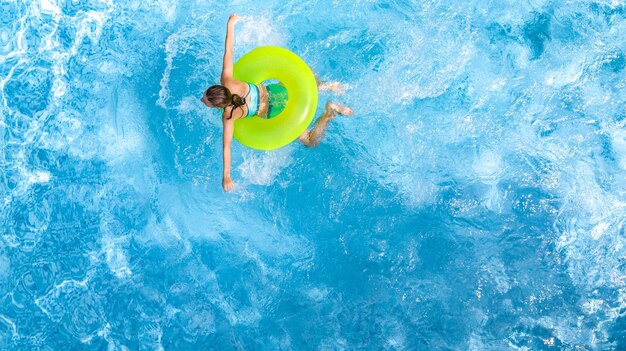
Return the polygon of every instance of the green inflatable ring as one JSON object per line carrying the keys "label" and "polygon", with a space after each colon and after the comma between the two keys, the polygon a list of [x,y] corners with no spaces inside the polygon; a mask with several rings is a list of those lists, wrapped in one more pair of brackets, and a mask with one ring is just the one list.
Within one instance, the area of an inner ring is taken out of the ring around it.
{"label": "green inflatable ring", "polygon": [[234,66],[234,78],[239,80],[258,84],[271,79],[278,80],[286,89],[288,93],[288,100],[284,110],[273,118],[267,119],[256,116],[245,118],[241,118],[235,121],[234,137],[242,144],[255,149],[268,150],[279,148],[288,144],[299,137],[307,128],[314,116],[318,100],[317,85],[313,73],[306,63],[291,51],[280,47],[264,46],[255,49],[246,54],[237,61]]}

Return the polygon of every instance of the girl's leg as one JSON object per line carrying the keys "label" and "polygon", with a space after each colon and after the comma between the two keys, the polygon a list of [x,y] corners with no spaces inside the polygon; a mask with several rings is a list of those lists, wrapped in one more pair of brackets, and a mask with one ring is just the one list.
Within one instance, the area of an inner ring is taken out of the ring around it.
{"label": "girl's leg", "polygon": [[352,115],[353,111],[349,108],[332,102],[328,102],[323,113],[316,121],[313,128],[304,132],[299,136],[299,140],[307,147],[314,147],[318,145],[322,138],[328,124],[337,114],[346,115]]}

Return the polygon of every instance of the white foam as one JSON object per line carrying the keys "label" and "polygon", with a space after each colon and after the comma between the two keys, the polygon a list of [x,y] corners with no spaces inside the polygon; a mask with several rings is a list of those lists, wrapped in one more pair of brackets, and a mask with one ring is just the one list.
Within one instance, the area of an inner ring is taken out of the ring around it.
{"label": "white foam", "polygon": [[167,102],[170,96],[169,87],[170,76],[173,68],[174,68],[174,60],[178,54],[182,54],[189,49],[189,40],[198,34],[195,31],[186,27],[182,27],[172,34],[166,39],[165,48],[166,58],[165,56],[166,66],[161,79],[160,82],[159,98],[157,100],[157,105],[163,108],[167,108]]}
{"label": "white foam", "polygon": [[398,190],[404,197],[407,205],[418,208],[433,203],[438,190],[433,182],[431,177],[425,174],[413,174],[405,173],[400,175],[391,175],[386,178],[386,182],[388,182]]}
{"label": "white foam", "polygon": [[158,351],[163,351],[164,349],[162,345],[163,331],[160,320],[158,318],[143,324],[139,328],[137,338],[142,343],[142,348],[147,349]]}
{"label": "white foam", "polygon": [[98,68],[102,73],[114,76],[125,75],[128,73],[127,67],[115,61],[111,60],[106,60],[98,63]]}
{"label": "white foam", "polygon": [[[584,62],[573,62],[568,64],[560,70],[549,71],[546,75],[545,81],[546,85],[556,87],[562,87],[566,85],[571,84],[578,81],[582,77],[583,73],[584,66]],[[578,61],[585,58],[583,57],[578,57]]]}
{"label": "white foam", "polygon": [[92,10],[88,11],[80,12],[81,16],[71,50],[70,51],[70,56],[75,56],[79,53],[81,44],[83,46],[83,38],[88,37],[93,45],[96,46],[101,35],[104,24],[108,18],[112,10],[110,8],[102,12]]}
{"label": "white foam", "polygon": [[145,151],[145,141],[143,135],[141,134],[130,125],[128,125],[122,130],[108,124],[101,127],[98,135],[102,146],[104,159],[111,165],[120,164],[129,159],[138,159]]}
{"label": "white foam", "polygon": [[50,178],[50,173],[46,171],[43,171],[39,170],[32,173],[28,172],[28,181],[30,184],[45,183],[49,182]]}
{"label": "white foam", "polygon": [[277,22],[271,20],[273,16],[267,15],[262,15],[260,16],[244,16],[240,22],[241,26],[238,29],[237,39],[238,45],[254,47],[267,45],[286,46],[287,39],[285,34],[277,26]]}
{"label": "white foam", "polygon": [[171,23],[175,21],[178,7],[178,3],[174,1],[159,1],[157,2],[158,8],[163,16],[163,18],[166,22]]}
{"label": "white foam", "polygon": [[276,150],[260,152],[258,151],[246,150],[243,154],[243,162],[237,167],[241,175],[248,183],[258,185],[270,185],[274,183],[277,176],[281,171],[292,163],[292,146],[287,146]]}
{"label": "white foam", "polygon": [[[429,158],[424,155],[425,150],[421,149],[421,145],[413,145],[410,138],[404,140],[406,147],[412,148],[411,152],[397,152],[398,149],[402,150],[403,146],[398,146],[398,141],[399,137],[390,137],[377,144],[378,151],[375,154],[376,163],[380,165],[379,167],[370,167],[365,171],[372,175],[378,182],[384,186],[392,189],[400,194],[406,205],[418,208],[433,203],[438,192],[437,183],[437,176],[427,170],[434,166]],[[420,159],[420,167],[415,166],[414,159]]]}
{"label": "white foam", "polygon": [[472,168],[477,178],[488,184],[496,184],[504,172],[503,171],[502,157],[499,153],[492,149],[481,149],[474,161],[472,165]]}
{"label": "white foam", "polygon": [[197,45],[196,38],[199,36],[205,36],[208,34],[194,26],[181,26],[177,31],[170,35],[166,40],[164,49],[166,55],[165,60],[166,66],[161,78],[160,83],[159,97],[156,102],[157,106],[164,108],[168,108],[168,101],[170,98],[170,91],[169,87],[172,71],[175,67],[174,63],[177,56],[184,54],[194,46]]}
{"label": "white foam", "polygon": [[507,81],[507,79],[502,77],[500,77],[493,80],[491,85],[489,87],[489,91],[495,92],[499,91],[506,85]]}
{"label": "white foam", "polygon": [[[568,273],[572,282],[583,291],[591,291],[598,288],[605,289],[626,286],[626,276],[623,272],[621,259],[625,253],[624,249],[626,242],[622,235],[626,213],[626,204],[621,197],[620,193],[607,188],[598,181],[596,163],[591,160],[584,159],[572,164],[558,189],[564,205],[560,210],[560,217],[565,219],[559,222],[557,227],[561,233],[556,247],[564,253]],[[591,299],[582,302],[583,312],[595,319],[599,317],[602,321],[598,325],[593,336],[596,342],[605,342],[608,336],[605,324],[613,322],[619,315],[618,309],[623,308],[626,294],[622,289],[617,289],[615,296],[605,300]],[[566,338],[558,337],[562,340],[569,341],[578,336],[563,328]]]}
{"label": "white foam", "polygon": [[619,127],[612,130],[610,134],[612,144],[613,152],[615,153],[621,168],[626,170],[626,131],[623,127]]}
{"label": "white foam", "polygon": [[118,278],[123,279],[128,277],[133,274],[128,265],[128,259],[126,255],[126,250],[124,250],[123,246],[128,245],[128,239],[126,236],[122,237],[113,237],[106,235],[101,240],[101,245],[105,255],[107,264],[112,273]]}
{"label": "white foam", "polygon": [[581,306],[584,313],[588,315],[592,315],[598,312],[601,312],[603,308],[604,308],[606,304],[604,300],[600,299],[590,299],[585,301],[584,301]]}
{"label": "white foam", "polygon": [[19,160],[17,167],[16,167],[19,171],[20,176],[20,180],[17,187],[15,187],[11,193],[13,197],[14,196],[24,195],[26,191],[36,184],[43,184],[49,182],[51,176],[49,172],[44,170],[34,170],[34,171],[24,168],[23,164],[27,163],[25,160],[25,155],[20,151],[14,155],[14,160]]}
{"label": "white foam", "polygon": [[596,240],[600,238],[609,227],[611,223],[605,222],[601,222],[597,224],[596,224],[591,231],[591,237]]}
{"label": "white foam", "polygon": [[176,45],[177,35],[176,33],[169,36],[166,41],[165,48],[166,55],[165,59],[166,63],[166,67],[161,78],[160,83],[159,97],[156,103],[159,106],[163,108],[167,108],[166,104],[169,97],[169,82],[171,71],[173,67],[173,60],[176,54]]}
{"label": "white foam", "polygon": [[61,10],[59,6],[57,1],[53,0],[40,0],[40,6],[41,12],[45,13],[56,14],[60,14]]}
{"label": "white foam", "polygon": [[316,287],[309,289],[306,293],[307,297],[313,301],[316,302],[321,302],[325,300],[328,296],[330,292],[328,288],[321,288]]}
{"label": "white foam", "polygon": [[476,335],[475,333],[472,333],[469,338],[468,345],[468,351],[480,351],[485,350],[487,349],[481,339],[480,335]]}
{"label": "white foam", "polygon": [[56,98],[59,98],[65,95],[67,91],[67,84],[61,79],[55,78],[53,82],[52,89],[53,96]]}
{"label": "white foam", "polygon": [[406,335],[403,330],[399,328],[395,328],[394,332],[387,339],[387,345],[392,348],[395,349],[399,350],[406,349]]}
{"label": "white foam", "polygon": [[457,77],[462,74],[476,51],[472,43],[468,42],[463,43],[455,39],[435,41],[426,38],[428,34],[416,31],[408,33],[407,43],[402,46],[403,50],[398,50],[397,55],[391,56],[385,70],[367,74],[362,85],[366,87],[376,86],[376,97],[370,101],[376,109],[387,108],[399,103],[407,104],[416,99],[434,98],[446,92]]}
{"label": "white foam", "polygon": [[[9,40],[9,31],[5,28],[0,28],[0,42],[3,42],[9,44],[7,43]],[[8,51],[6,46],[3,50]]]}

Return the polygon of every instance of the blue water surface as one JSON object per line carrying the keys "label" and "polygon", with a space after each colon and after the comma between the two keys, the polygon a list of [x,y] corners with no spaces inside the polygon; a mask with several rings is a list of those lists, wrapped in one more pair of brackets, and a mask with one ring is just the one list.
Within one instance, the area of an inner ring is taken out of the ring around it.
{"label": "blue water surface", "polygon": [[[40,350],[626,350],[626,4],[621,0],[584,1],[336,0],[141,1],[11,0],[0,2],[0,349]],[[235,58],[260,45],[280,45],[298,53],[323,80],[340,80],[350,87],[343,96],[322,92],[318,112],[331,100],[353,107],[354,117],[337,116],[319,147],[310,149],[296,143],[264,153],[233,144],[233,177],[237,189],[227,194],[221,190],[221,124],[219,113],[203,106],[198,97],[219,79],[227,17],[233,11],[245,17],[236,29]]]}

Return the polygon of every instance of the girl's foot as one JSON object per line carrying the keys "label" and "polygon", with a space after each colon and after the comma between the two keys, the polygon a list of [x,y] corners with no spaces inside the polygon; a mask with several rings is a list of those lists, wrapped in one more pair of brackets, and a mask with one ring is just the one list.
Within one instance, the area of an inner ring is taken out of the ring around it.
{"label": "girl's foot", "polygon": [[328,109],[338,114],[344,115],[346,116],[350,116],[353,114],[353,110],[350,108],[346,106],[341,105],[337,103],[331,102],[327,102],[326,107]]}

